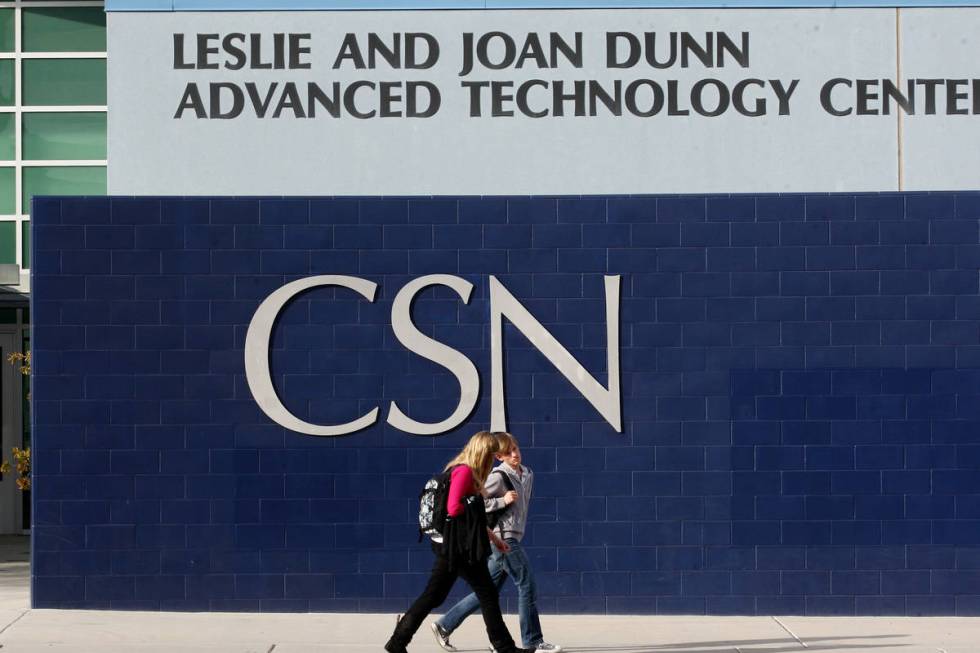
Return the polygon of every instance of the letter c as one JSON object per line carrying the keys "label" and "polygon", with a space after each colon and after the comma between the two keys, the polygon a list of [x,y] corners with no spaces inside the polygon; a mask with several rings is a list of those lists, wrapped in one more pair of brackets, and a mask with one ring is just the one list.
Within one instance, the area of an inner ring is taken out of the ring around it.
{"label": "letter c", "polygon": [[849,115],[853,112],[853,108],[841,109],[836,109],[833,104],[832,99],[832,93],[835,86],[842,85],[851,88],[853,83],[849,80],[844,78],[834,78],[825,83],[821,88],[820,97],[821,105],[826,112],[832,115],[840,117]]}
{"label": "letter c", "polygon": [[293,431],[309,435],[324,436],[336,436],[355,432],[373,424],[377,419],[379,410],[376,406],[372,411],[351,422],[339,425],[319,425],[306,422],[293,415],[282,403],[274,388],[269,365],[269,349],[272,330],[276,319],[287,302],[303,291],[319,286],[339,286],[354,290],[370,302],[374,300],[377,284],[360,278],[340,275],[321,275],[306,278],[288,283],[270,294],[258,307],[248,327],[244,348],[246,379],[255,401],[267,416],[280,425]]}

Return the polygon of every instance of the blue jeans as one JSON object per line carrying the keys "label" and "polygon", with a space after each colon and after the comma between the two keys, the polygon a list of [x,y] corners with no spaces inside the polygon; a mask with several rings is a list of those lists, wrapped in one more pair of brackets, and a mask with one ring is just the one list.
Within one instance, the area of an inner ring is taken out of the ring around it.
{"label": "blue jeans", "polygon": [[[532,647],[543,641],[538,610],[536,603],[536,585],[527,555],[516,539],[506,538],[511,550],[506,555],[495,549],[488,563],[491,578],[499,591],[508,575],[512,578],[518,590],[518,609],[523,647]],[[471,593],[456,604],[437,622],[445,631],[454,632],[466,618],[480,610],[480,604],[475,594]]]}

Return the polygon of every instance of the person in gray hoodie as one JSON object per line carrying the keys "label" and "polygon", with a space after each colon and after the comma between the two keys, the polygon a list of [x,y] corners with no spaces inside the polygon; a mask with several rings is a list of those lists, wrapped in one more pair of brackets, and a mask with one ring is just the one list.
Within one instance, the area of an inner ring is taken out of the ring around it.
{"label": "person in gray hoodie", "polygon": [[[520,447],[514,435],[503,432],[495,432],[500,445],[495,456],[500,463],[488,476],[484,486],[484,503],[488,515],[496,513],[497,521],[494,529],[510,547],[506,553],[495,550],[488,562],[491,577],[499,591],[508,575],[512,578],[518,590],[518,610],[523,646],[542,652],[558,653],[563,650],[561,646],[544,641],[536,601],[536,585],[528,557],[520,543],[526,528],[528,511],[533,487],[533,472],[522,464]],[[451,652],[457,650],[449,641],[450,636],[468,616],[481,610],[476,594],[470,594],[455,605],[442,617],[430,625],[437,642],[443,649]]]}

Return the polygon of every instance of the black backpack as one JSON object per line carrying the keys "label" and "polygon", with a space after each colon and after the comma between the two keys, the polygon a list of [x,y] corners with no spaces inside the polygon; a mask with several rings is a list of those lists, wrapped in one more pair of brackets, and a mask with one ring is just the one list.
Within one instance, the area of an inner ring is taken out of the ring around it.
{"label": "black backpack", "polygon": [[447,516],[448,493],[452,468],[430,478],[425,484],[419,496],[420,505],[418,514],[419,530],[419,542],[421,542],[424,535],[431,537],[435,535],[441,535],[444,529]]}
{"label": "black backpack", "polygon": [[[509,511],[513,504],[512,504],[495,511],[487,513],[487,521],[488,525],[491,529],[495,528],[505,513]],[[514,491],[515,489],[508,474],[499,468],[493,470],[490,474],[499,474],[501,477],[507,491]]]}

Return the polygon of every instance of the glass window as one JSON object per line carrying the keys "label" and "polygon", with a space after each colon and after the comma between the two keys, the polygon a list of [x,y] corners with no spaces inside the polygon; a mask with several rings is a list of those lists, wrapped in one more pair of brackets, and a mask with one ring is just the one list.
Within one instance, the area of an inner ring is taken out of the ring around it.
{"label": "glass window", "polygon": [[[23,143],[22,157],[27,160],[37,160],[106,159],[106,114],[95,112],[69,112],[67,113],[23,113]],[[4,142],[0,138],[0,147]]]}
{"label": "glass window", "polygon": [[14,9],[0,9],[0,51],[5,52],[13,52],[15,43],[14,30]]}
{"label": "glass window", "polygon": [[15,169],[11,167],[0,168],[0,214],[10,215],[15,213]]}
{"label": "glass window", "polygon": [[23,9],[23,19],[22,49],[26,52],[100,52],[106,50],[106,21],[104,9],[100,7],[34,7]]}
{"label": "glass window", "polygon": [[24,167],[23,172],[23,210],[25,214],[29,213],[30,206],[29,199],[35,195],[106,195],[106,167],[97,167],[85,166],[83,167]]}
{"label": "glass window", "polygon": [[13,113],[0,113],[0,159],[5,160],[13,160],[15,156],[14,129],[15,123],[15,117]]}
{"label": "glass window", "polygon": [[106,16],[103,3],[54,0],[0,1],[0,184],[0,262],[15,262],[19,259],[23,268],[30,267],[30,199],[36,195],[104,195],[106,191],[106,170],[104,165],[92,166],[87,161],[103,161],[107,158],[106,73]]}
{"label": "glass window", "polygon": [[17,223],[14,221],[0,221],[0,264],[7,264],[16,263],[16,229]]}
{"label": "glass window", "polygon": [[106,105],[106,61],[102,59],[29,59],[23,61],[22,93],[24,105]]}
{"label": "glass window", "polygon": [[15,90],[14,71],[14,61],[10,59],[0,60],[0,105],[5,106],[12,106],[14,103]]}
{"label": "glass window", "polygon": [[21,267],[25,269],[30,268],[30,225],[29,221],[24,221],[21,223],[22,233],[22,262]]}

